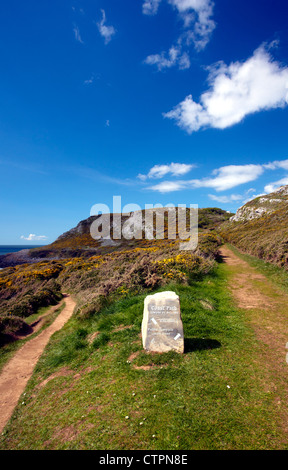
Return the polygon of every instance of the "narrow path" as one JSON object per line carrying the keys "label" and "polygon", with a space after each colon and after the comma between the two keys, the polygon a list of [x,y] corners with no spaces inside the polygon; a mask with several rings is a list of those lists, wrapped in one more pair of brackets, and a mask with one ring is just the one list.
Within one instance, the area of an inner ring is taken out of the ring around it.
{"label": "narrow path", "polygon": [[39,359],[50,338],[54,333],[62,328],[72,315],[76,304],[67,294],[65,300],[65,307],[52,324],[36,337],[25,343],[23,347],[17,351],[10,361],[5,365],[0,375],[0,431],[1,433],[10,418],[17,403],[26,386]]}
{"label": "narrow path", "polygon": [[242,308],[247,310],[247,317],[254,329],[258,338],[266,344],[273,352],[278,354],[278,358],[281,362],[285,362],[286,352],[286,345],[288,341],[288,294],[287,294],[246,262],[231,251],[227,246],[221,247],[221,254],[229,272],[230,281],[228,287],[232,293],[238,307]]}
{"label": "narrow path", "polygon": [[[220,250],[223,261],[231,268],[230,271],[233,277],[233,282],[230,287],[231,287],[234,297],[237,303],[238,307],[247,309],[262,308],[266,308],[271,307],[271,300],[269,296],[265,294],[261,288],[269,282],[266,277],[258,272],[245,261],[240,258],[235,254],[228,247],[224,246]],[[269,285],[268,291],[271,290],[271,285]],[[254,285],[258,282],[258,286]]]}
{"label": "narrow path", "polygon": [[[273,392],[275,399],[275,405],[278,411],[280,424],[285,434],[288,435],[288,357],[287,353],[288,339],[288,294],[272,282],[229,249],[225,245],[221,250],[222,259],[225,264],[225,268],[228,272],[228,288],[234,297],[236,305],[245,311],[245,317],[247,322],[254,331],[257,339],[261,348],[261,360],[265,363],[268,379],[264,385],[269,392]],[[254,357],[254,352],[251,350],[251,362]]]}

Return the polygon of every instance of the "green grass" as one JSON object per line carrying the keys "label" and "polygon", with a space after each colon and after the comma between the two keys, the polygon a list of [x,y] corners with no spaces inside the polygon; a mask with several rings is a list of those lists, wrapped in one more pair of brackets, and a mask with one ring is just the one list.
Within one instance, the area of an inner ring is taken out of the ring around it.
{"label": "green grass", "polygon": [[37,311],[37,312],[25,318],[25,322],[29,325],[30,325],[36,321],[43,315],[44,315],[48,312],[51,307],[51,305],[44,307],[40,307]]}
{"label": "green grass", "polygon": [[[39,334],[46,328],[52,324],[52,323],[61,312],[65,305],[63,304],[44,319],[42,326],[39,330],[28,337],[24,339],[19,340],[8,343],[0,348],[0,373],[4,366],[15,353],[18,350],[22,347],[24,343],[35,337]],[[47,307],[41,307],[37,312],[37,313],[30,316],[25,319],[25,321],[29,326],[34,322],[41,316],[47,313],[51,307],[51,306]]]}
{"label": "green grass", "polygon": [[[211,450],[246,449],[278,449],[286,446],[275,409],[275,391],[270,383],[267,368],[261,359],[261,348],[252,331],[246,324],[243,311],[235,308],[227,289],[227,270],[225,265],[219,265],[215,272],[188,286],[172,284],[164,288],[176,292],[180,298],[185,337],[185,355],[173,353],[149,355],[143,351],[139,335],[142,320],[144,295],[129,297],[114,303],[90,319],[82,320],[74,315],[62,330],[53,335],[38,364],[1,439],[1,449],[119,449],[170,450],[207,449]],[[135,366],[152,366],[147,369],[134,369]]]}

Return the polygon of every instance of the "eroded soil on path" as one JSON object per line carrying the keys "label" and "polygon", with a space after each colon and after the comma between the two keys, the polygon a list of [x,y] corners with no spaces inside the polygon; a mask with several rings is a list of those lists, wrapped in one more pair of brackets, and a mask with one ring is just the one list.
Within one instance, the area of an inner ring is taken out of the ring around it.
{"label": "eroded soil on path", "polygon": [[245,310],[245,316],[255,333],[261,348],[261,358],[266,365],[267,375],[269,378],[264,385],[268,392],[270,391],[275,394],[276,405],[279,410],[279,416],[282,428],[288,439],[288,365],[286,361],[288,336],[288,295],[275,284],[271,282],[263,275],[245,261],[239,257],[227,247],[225,246],[221,248],[221,255],[229,273],[229,278],[228,287],[234,298],[238,307]]}
{"label": "eroded soil on path", "polygon": [[32,373],[50,338],[54,333],[62,328],[72,315],[75,307],[75,303],[70,296],[65,295],[65,307],[51,325],[38,335],[27,342],[19,349],[8,363],[4,367],[0,375],[0,395],[1,399],[0,406],[0,431],[1,433],[10,418],[16,405],[21,395],[25,389],[26,385],[32,374]]}
{"label": "eroded soil on path", "polygon": [[261,290],[255,286],[255,281],[265,285],[267,279],[263,275],[259,273],[246,262],[237,256],[225,246],[221,250],[221,254],[224,262],[228,265],[234,267],[233,284],[229,287],[232,289],[233,295],[237,302],[237,305],[241,308],[249,309],[258,308],[265,309],[273,307],[270,297],[268,296]]}
{"label": "eroded soil on path", "polygon": [[277,352],[278,361],[286,364],[286,345],[288,341],[288,295],[247,263],[247,262],[240,258],[224,245],[221,250],[221,254],[224,262],[229,268],[231,280],[228,287],[232,293],[238,307],[248,310],[247,317],[253,326],[258,338],[262,341],[275,353]]}

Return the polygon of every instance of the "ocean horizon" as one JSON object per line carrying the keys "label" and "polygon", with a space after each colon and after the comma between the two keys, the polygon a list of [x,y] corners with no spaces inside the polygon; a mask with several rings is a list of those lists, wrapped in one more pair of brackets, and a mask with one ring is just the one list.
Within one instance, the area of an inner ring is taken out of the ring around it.
{"label": "ocean horizon", "polygon": [[46,246],[44,245],[0,245],[0,256],[8,254],[13,253],[20,251],[24,249],[29,249],[41,247]]}

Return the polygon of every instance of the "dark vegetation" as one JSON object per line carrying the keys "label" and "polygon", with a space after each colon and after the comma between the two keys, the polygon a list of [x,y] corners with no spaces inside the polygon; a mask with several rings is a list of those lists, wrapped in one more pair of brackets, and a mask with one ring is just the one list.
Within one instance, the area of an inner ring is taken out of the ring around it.
{"label": "dark vegetation", "polygon": [[[147,292],[173,281],[187,284],[190,279],[200,278],[213,270],[222,238],[210,229],[227,218],[227,212],[215,208],[200,210],[200,228],[206,228],[200,232],[198,249],[194,253],[179,250],[179,240],[167,240],[167,216],[164,221],[165,240],[121,240],[120,246],[100,247],[98,241],[93,240],[90,235],[91,218],[81,222],[76,228],[64,234],[53,244],[41,249],[31,250],[36,258],[43,258],[41,262],[23,264],[0,270],[0,335],[12,333],[26,325],[22,322],[42,307],[55,304],[61,299],[63,291],[73,294],[77,300],[77,314],[86,318],[98,312],[113,301],[127,295],[135,295]],[[50,257],[52,252],[57,259],[44,258],[46,252]]]}
{"label": "dark vegetation", "polygon": [[233,214],[224,210],[217,208],[205,208],[199,210],[199,215],[198,219],[199,223],[199,229],[208,229],[212,230],[217,228],[218,227],[230,218]]}

